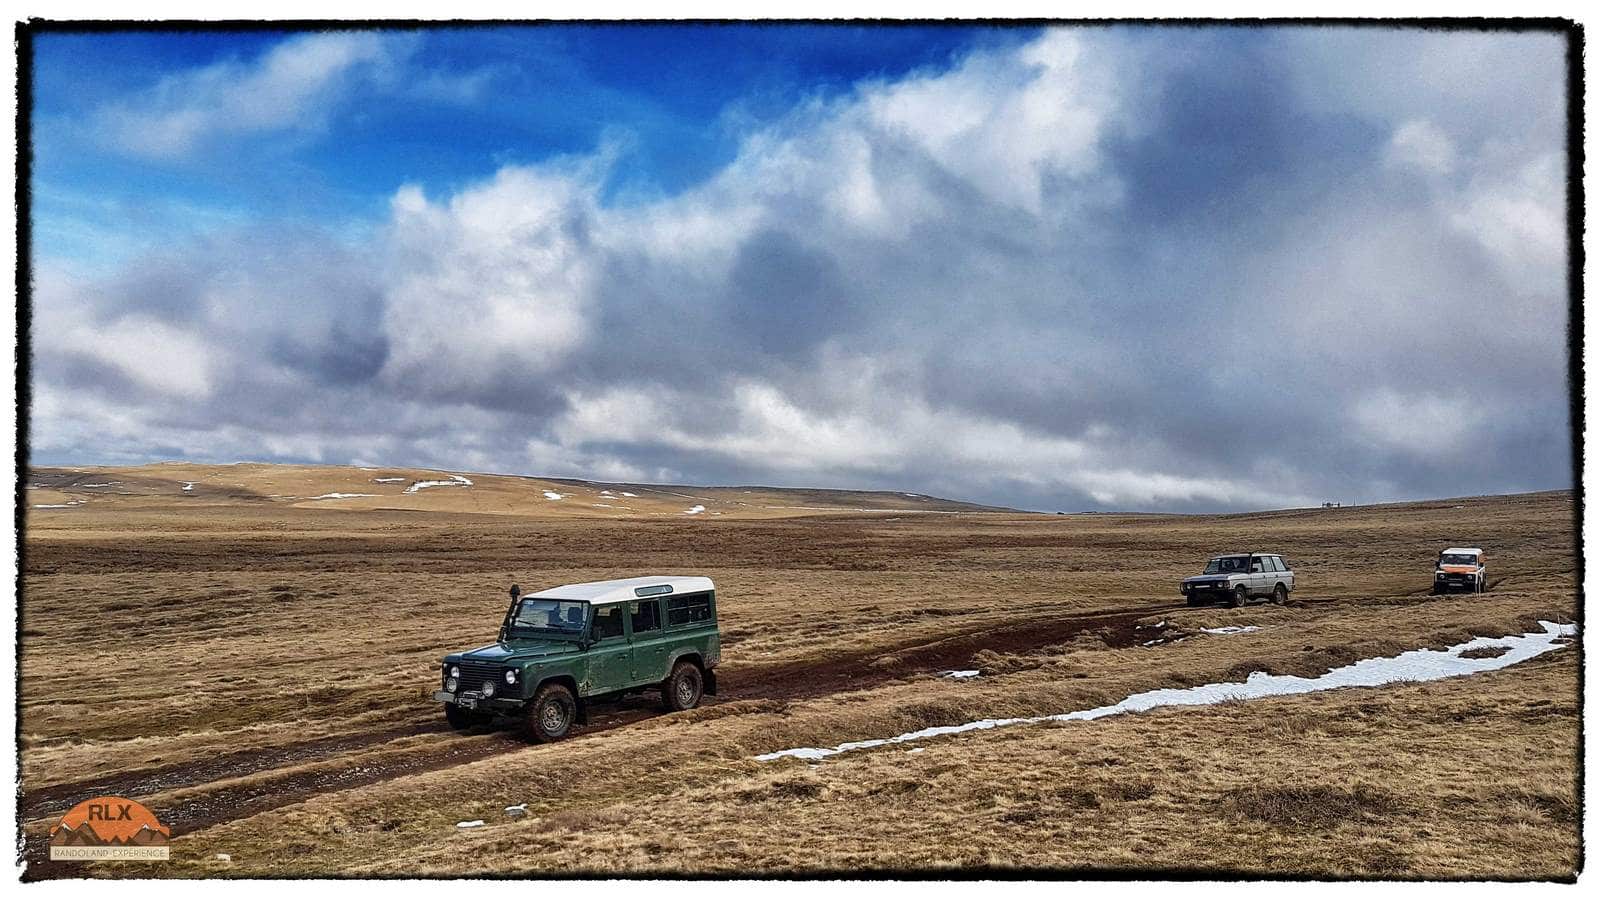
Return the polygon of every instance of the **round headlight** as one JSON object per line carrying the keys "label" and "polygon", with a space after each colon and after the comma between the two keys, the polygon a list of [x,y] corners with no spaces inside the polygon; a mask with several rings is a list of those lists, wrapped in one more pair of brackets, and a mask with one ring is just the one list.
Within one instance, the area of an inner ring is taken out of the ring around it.
{"label": "round headlight", "polygon": [[457,678],[460,676],[460,671],[458,666],[452,665],[449,670],[450,677]]}
{"label": "round headlight", "polygon": [[492,697],[495,692],[495,686],[493,681],[485,681],[482,686],[482,694],[486,697]]}
{"label": "round headlight", "polygon": [[445,690],[449,692],[455,692],[458,686],[458,679],[454,675],[445,679]]}
{"label": "round headlight", "polygon": [[515,685],[517,678],[517,674],[515,669],[508,669],[505,673],[505,680],[508,685]]}

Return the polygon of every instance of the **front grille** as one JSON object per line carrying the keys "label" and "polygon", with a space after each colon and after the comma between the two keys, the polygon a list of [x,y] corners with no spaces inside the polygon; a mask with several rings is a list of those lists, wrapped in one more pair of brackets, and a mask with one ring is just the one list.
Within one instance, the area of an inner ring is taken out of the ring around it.
{"label": "front grille", "polygon": [[485,681],[491,681],[495,683],[497,692],[505,687],[502,680],[505,667],[499,664],[470,661],[463,661],[459,663],[461,672],[459,690],[478,692]]}

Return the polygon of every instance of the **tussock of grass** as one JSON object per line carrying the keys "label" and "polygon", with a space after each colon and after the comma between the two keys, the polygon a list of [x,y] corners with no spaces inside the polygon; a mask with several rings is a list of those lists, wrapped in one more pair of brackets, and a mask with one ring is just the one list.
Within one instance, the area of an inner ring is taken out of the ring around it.
{"label": "tussock of grass", "polygon": [[1322,785],[1280,786],[1251,786],[1225,798],[1226,809],[1233,815],[1281,826],[1329,828],[1348,822],[1358,822],[1368,817],[1392,817],[1404,812],[1406,805],[1398,798],[1363,783],[1350,788]]}

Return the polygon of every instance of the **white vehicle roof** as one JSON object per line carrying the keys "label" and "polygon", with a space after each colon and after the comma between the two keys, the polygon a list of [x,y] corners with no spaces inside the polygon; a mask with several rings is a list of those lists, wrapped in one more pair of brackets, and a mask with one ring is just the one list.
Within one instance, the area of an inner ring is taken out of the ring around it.
{"label": "white vehicle roof", "polygon": [[1482,555],[1483,551],[1479,548],[1463,548],[1457,547],[1455,548],[1448,548],[1441,552],[1447,554],[1465,554]]}
{"label": "white vehicle roof", "polygon": [[[711,591],[715,588],[711,579],[698,576],[643,576],[640,577],[564,585],[523,596],[532,598],[584,601],[594,604],[599,604],[642,599],[634,592],[640,588],[654,588],[658,590],[646,596],[665,596],[676,594]],[[664,586],[669,590],[659,590]]]}

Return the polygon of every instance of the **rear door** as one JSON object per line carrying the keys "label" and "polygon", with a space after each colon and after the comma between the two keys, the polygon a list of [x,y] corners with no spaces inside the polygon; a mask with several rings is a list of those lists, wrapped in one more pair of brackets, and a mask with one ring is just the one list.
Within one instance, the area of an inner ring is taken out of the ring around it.
{"label": "rear door", "polygon": [[1269,593],[1274,583],[1270,580],[1274,575],[1267,571],[1268,565],[1264,556],[1253,555],[1250,560],[1249,567],[1250,571],[1249,580],[1251,594],[1258,596]]}
{"label": "rear door", "polygon": [[653,598],[632,601],[628,604],[630,635],[632,646],[632,664],[631,679],[636,684],[646,684],[662,680],[666,677],[667,656],[668,648],[663,634],[661,600]]}
{"label": "rear door", "polygon": [[1281,556],[1275,556],[1273,559],[1277,566],[1278,571],[1277,580],[1282,582],[1287,590],[1293,590],[1293,582],[1287,562]]}
{"label": "rear door", "polygon": [[613,603],[595,606],[591,615],[591,637],[593,641],[587,654],[588,660],[589,683],[585,694],[601,694],[621,690],[632,685],[633,654],[626,630],[626,603]]}

